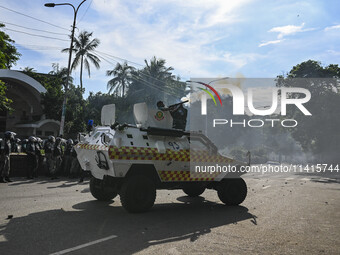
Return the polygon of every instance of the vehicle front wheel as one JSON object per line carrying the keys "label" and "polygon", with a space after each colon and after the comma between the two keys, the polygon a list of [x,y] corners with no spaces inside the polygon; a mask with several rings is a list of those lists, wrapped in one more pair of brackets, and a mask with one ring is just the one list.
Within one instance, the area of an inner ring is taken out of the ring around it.
{"label": "vehicle front wheel", "polygon": [[205,190],[205,187],[199,186],[201,185],[194,184],[190,184],[186,186],[183,189],[184,193],[188,195],[190,197],[197,197],[202,194]]}
{"label": "vehicle front wheel", "polygon": [[245,182],[242,178],[236,178],[234,179],[226,179],[222,180],[217,190],[218,196],[219,198],[224,204],[229,205],[238,205],[242,203],[245,199],[247,195],[247,186]]}
{"label": "vehicle front wheel", "polygon": [[106,187],[103,185],[103,181],[94,177],[93,176],[90,180],[90,191],[93,197],[94,197],[98,200],[103,201],[107,201],[111,200],[117,196],[117,192],[116,192],[112,189],[110,187]]}
{"label": "vehicle front wheel", "polygon": [[135,175],[128,178],[123,184],[120,191],[120,198],[122,206],[130,213],[137,213],[144,212],[150,209],[153,205],[155,201],[156,195],[156,190],[155,183],[149,178],[145,176],[141,175]]}

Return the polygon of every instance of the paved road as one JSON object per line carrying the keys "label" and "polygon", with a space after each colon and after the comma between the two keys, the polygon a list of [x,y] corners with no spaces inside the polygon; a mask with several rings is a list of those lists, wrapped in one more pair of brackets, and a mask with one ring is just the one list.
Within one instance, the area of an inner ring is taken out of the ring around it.
{"label": "paved road", "polygon": [[[112,203],[105,203],[94,200],[89,191],[88,182],[81,184],[65,179],[53,181],[43,178],[33,181],[17,178],[12,184],[0,184],[0,254],[97,254],[168,254],[172,255],[183,254],[340,254],[340,179],[332,176],[306,175],[277,176],[265,175],[261,178],[247,177],[248,196],[242,206],[230,207],[222,205],[214,191],[208,190],[200,198],[190,199],[181,191],[158,191],[156,203],[152,210],[143,214],[129,214],[122,208],[118,196]],[[9,215],[13,215],[13,219],[6,219]]]}

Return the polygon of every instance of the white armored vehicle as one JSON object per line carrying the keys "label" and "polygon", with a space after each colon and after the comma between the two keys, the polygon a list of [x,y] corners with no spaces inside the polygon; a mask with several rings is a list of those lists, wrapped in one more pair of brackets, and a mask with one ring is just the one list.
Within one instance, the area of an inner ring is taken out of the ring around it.
{"label": "white armored vehicle", "polygon": [[115,104],[103,106],[101,118],[102,126],[95,127],[93,131],[85,136],[80,135],[79,142],[75,147],[80,165],[84,171],[91,171],[90,190],[93,196],[99,200],[111,200],[119,194],[122,205],[128,212],[142,212],[151,208],[155,201],[157,189],[181,189],[189,196],[193,197],[201,195],[205,189],[215,189],[221,201],[227,205],[237,205],[243,202],[247,194],[247,187],[239,172],[234,173],[218,172],[211,173],[193,171],[193,165],[216,164],[233,166],[238,168],[242,163],[219,154],[214,144],[200,132],[188,132],[173,128],[173,119],[170,112],[157,109],[149,109],[145,103],[134,104],[134,111],[135,125],[125,124],[118,124],[115,120]]}

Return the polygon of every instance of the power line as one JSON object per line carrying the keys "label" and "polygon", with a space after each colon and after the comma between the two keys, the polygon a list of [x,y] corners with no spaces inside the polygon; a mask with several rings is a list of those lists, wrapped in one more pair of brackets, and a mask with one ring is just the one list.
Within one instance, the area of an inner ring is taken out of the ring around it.
{"label": "power line", "polygon": [[[52,51],[53,49],[32,49],[23,48],[19,48],[20,51]],[[55,50],[59,51],[61,49],[54,49]]]}
{"label": "power line", "polygon": [[58,28],[61,29],[68,31],[69,31],[69,30],[65,28],[54,24],[40,19],[38,19],[29,15],[16,11],[6,7],[0,5],[0,8],[2,8],[15,13],[29,18],[39,21],[43,23],[45,23]]}
{"label": "power line", "polygon": [[[159,87],[156,86],[156,85],[144,80],[140,77],[137,76],[133,74],[131,74],[133,80],[134,79],[136,81],[141,81],[145,85],[153,89],[155,89],[159,91],[169,95],[171,96],[178,97],[178,95],[174,94],[175,93],[169,92],[164,90]],[[104,61],[108,62],[108,63],[113,65],[114,63],[111,62],[101,55],[97,53],[98,57],[102,58]],[[115,61],[118,63],[119,63],[118,61],[114,60]]]}
{"label": "power line", "polygon": [[[121,58],[113,55],[95,50],[95,52],[108,56],[108,58],[112,59],[113,60],[118,63],[120,62],[114,59],[119,59],[119,60],[134,64],[140,66],[144,66],[138,63],[134,62],[133,62],[126,59]],[[156,81],[158,81],[162,83],[167,84],[166,81],[161,80],[150,75],[146,74],[142,72],[140,74],[146,77],[148,77]],[[183,91],[175,87],[173,87],[173,89],[180,93]]]}
{"label": "power line", "polygon": [[[140,66],[144,66],[143,65],[132,61],[130,61],[126,59],[121,58],[107,53],[102,52],[95,50],[97,52],[110,57],[115,59],[119,59],[121,61],[125,61],[132,64]],[[120,61],[115,61],[118,62]]]}
{"label": "power line", "polygon": [[25,44],[13,43],[17,46],[15,47],[38,47],[49,48],[58,49],[62,50],[64,48],[60,47],[52,46],[43,45],[29,44]]}
{"label": "power line", "polygon": [[[157,87],[153,84],[150,83],[146,81],[143,82],[148,83],[149,83],[149,85],[145,84],[148,86],[151,86],[152,88],[157,89],[162,92],[163,92],[167,93],[166,92],[161,90],[161,88]],[[112,65],[115,64],[111,62],[101,55],[97,53],[97,55],[105,61]],[[140,77],[136,78],[132,78],[136,81],[142,80],[143,81]],[[136,75],[130,74],[134,77],[138,77]],[[119,63],[118,61],[114,60],[115,61],[118,63]]]}
{"label": "power line", "polygon": [[[118,63],[120,62],[116,60],[115,59],[115,58],[126,61],[126,62],[135,63],[131,61],[118,57],[105,53],[101,52],[99,53],[104,54],[110,56],[109,58]],[[148,77],[152,79],[160,82],[165,84],[166,86],[167,82],[164,81],[156,78],[150,75],[146,74],[142,72],[139,73],[142,75]],[[181,92],[183,91],[175,87],[172,87],[172,89],[173,89],[179,93],[183,93]],[[140,66],[144,66],[143,65],[136,63],[134,64],[136,64]],[[155,85],[154,84],[149,82],[149,84]],[[97,53],[97,55],[99,51],[95,50]],[[140,77],[137,78],[141,79]],[[146,82],[145,79],[144,81]],[[174,93],[173,95],[175,95]]]}
{"label": "power line", "polygon": [[91,5],[93,1],[94,0],[91,0],[91,1],[84,13],[77,23],[76,25],[78,25],[82,20],[87,13],[87,12]]}
{"label": "power line", "polygon": [[[147,83],[154,88],[160,90],[160,91],[168,94],[168,93],[155,85],[156,84],[151,83],[148,81],[143,80],[142,78],[135,75],[131,74],[132,75],[138,78],[136,79],[136,78],[134,79],[140,81],[139,80],[146,82],[144,83]],[[115,64],[111,62],[104,58],[102,55],[98,54],[98,53],[97,51],[97,55],[105,60],[107,60],[105,61],[113,65]],[[116,60],[111,58],[114,61],[118,63],[120,63],[120,62]]]}
{"label": "power line", "polygon": [[58,33],[44,30],[36,29],[23,26],[7,22],[1,21],[0,22],[1,23],[2,23],[18,27],[30,30],[42,32],[54,34],[59,35],[64,35],[68,36],[68,34],[62,33]]}
{"label": "power line", "polygon": [[57,38],[56,37],[52,37],[41,35],[34,34],[22,31],[17,31],[19,30],[10,29],[5,27],[2,29],[7,30],[20,33],[26,34],[32,36],[45,38],[50,39],[58,40],[62,41],[66,41],[68,42],[69,40]]}
{"label": "power line", "polygon": [[[21,51],[59,51],[63,49],[59,47],[38,47],[26,46],[16,45],[17,48]],[[29,49],[28,47],[29,47],[30,47]]]}
{"label": "power line", "polygon": [[164,89],[162,89],[154,84],[141,78],[142,77],[132,74],[130,75],[134,76],[136,81],[143,81],[141,82],[145,84],[145,85],[157,90],[159,90],[159,91],[169,95],[171,96],[178,97],[178,95],[172,92],[167,91]]}

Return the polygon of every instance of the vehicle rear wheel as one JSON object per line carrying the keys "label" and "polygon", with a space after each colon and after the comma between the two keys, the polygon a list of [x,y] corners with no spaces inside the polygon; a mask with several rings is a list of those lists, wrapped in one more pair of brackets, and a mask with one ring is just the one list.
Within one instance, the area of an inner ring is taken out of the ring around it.
{"label": "vehicle rear wheel", "polygon": [[103,181],[94,177],[91,177],[90,182],[90,191],[93,196],[94,197],[98,200],[103,201],[107,201],[111,200],[117,196],[117,192],[116,192],[108,187],[106,187],[103,185]]}
{"label": "vehicle rear wheel", "polygon": [[183,192],[189,196],[190,197],[196,197],[200,195],[205,191],[205,187],[203,187],[200,185],[192,183],[188,185],[183,188]]}
{"label": "vehicle rear wheel", "polygon": [[222,180],[219,187],[217,191],[219,199],[225,204],[228,205],[238,205],[242,203],[245,199],[247,195],[247,186],[245,182],[242,178],[236,178],[234,179],[226,179]]}
{"label": "vehicle rear wheel", "polygon": [[155,201],[156,195],[156,190],[155,183],[149,178],[145,176],[139,175],[135,175],[128,178],[123,184],[120,191],[120,198],[122,205],[128,212],[133,213],[137,213],[144,212],[150,209],[153,205]]}

